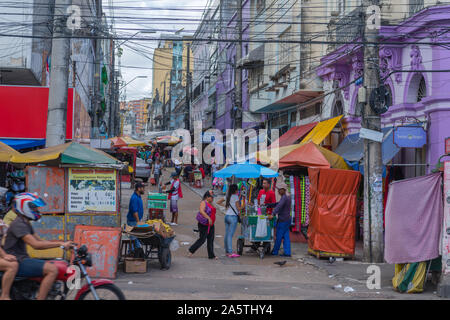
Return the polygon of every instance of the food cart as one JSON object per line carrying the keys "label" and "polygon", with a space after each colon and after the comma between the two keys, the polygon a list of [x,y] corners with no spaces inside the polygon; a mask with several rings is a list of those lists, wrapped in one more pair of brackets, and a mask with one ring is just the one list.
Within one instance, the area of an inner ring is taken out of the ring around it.
{"label": "food cart", "polygon": [[[264,205],[258,206],[256,202],[247,201],[245,207],[245,212],[241,217],[241,234],[238,238],[237,243],[237,250],[239,255],[243,255],[243,248],[257,246],[258,252],[261,259],[270,252],[273,241],[274,234],[275,218],[269,219]],[[216,172],[213,177],[226,179],[232,177],[244,180],[244,192],[241,192],[241,198],[251,197],[252,192],[248,192],[252,187],[247,180],[261,177],[268,178],[274,178],[279,176],[277,172],[263,166],[246,162],[247,163],[234,164]],[[245,244],[246,241],[252,243],[248,245]]]}

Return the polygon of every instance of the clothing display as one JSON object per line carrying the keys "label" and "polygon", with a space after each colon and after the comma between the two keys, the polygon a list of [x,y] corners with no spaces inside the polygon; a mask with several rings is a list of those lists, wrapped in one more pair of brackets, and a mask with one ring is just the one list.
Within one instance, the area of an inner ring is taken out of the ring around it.
{"label": "clothing display", "polygon": [[305,227],[309,225],[309,214],[310,192],[310,182],[308,176],[299,176],[301,177],[294,176],[294,187],[295,211],[294,226],[292,231],[296,232],[300,232],[303,225]]}

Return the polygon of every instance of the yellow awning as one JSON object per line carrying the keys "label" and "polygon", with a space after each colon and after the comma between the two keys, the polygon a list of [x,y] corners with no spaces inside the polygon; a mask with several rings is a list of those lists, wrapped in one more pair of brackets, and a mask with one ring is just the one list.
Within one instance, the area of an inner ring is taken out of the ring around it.
{"label": "yellow awning", "polygon": [[10,162],[19,163],[30,163],[43,162],[58,159],[61,153],[65,151],[71,144],[71,142],[64,144],[42,149],[37,150],[13,156]]}
{"label": "yellow awning", "polygon": [[306,143],[311,141],[318,145],[328,136],[343,116],[343,115],[318,123],[300,143],[302,145]]}
{"label": "yellow awning", "polygon": [[13,156],[21,155],[19,152],[2,142],[0,142],[0,162],[9,162]]}
{"label": "yellow awning", "polygon": [[124,137],[119,137],[126,142],[128,146],[132,147],[147,146],[147,143],[142,141],[139,141],[127,136],[122,136]]}

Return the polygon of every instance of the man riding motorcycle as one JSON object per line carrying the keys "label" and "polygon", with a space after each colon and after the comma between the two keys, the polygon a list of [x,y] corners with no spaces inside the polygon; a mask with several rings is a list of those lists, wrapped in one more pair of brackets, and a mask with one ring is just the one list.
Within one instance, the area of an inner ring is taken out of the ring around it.
{"label": "man riding motorcycle", "polygon": [[58,270],[56,266],[50,262],[38,259],[33,259],[28,256],[26,248],[27,244],[36,250],[41,250],[62,247],[67,250],[73,245],[72,242],[52,241],[42,240],[37,236],[32,227],[30,221],[38,221],[41,217],[38,208],[47,205],[37,194],[29,193],[22,193],[15,196],[13,203],[13,209],[18,216],[10,225],[6,237],[4,248],[7,253],[16,257],[19,263],[18,271],[16,276],[21,277],[43,277],[37,297],[38,300],[45,300],[58,274]]}

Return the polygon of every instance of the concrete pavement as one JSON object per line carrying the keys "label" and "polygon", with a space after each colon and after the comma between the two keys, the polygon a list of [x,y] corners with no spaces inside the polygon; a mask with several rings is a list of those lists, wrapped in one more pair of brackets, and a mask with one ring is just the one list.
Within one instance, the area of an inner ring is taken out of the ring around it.
{"label": "concrete pavement", "polygon": [[[262,260],[255,254],[244,254],[241,258],[230,259],[225,256],[224,239],[225,229],[223,215],[219,213],[216,222],[215,254],[220,258],[216,261],[207,259],[206,244],[201,247],[192,258],[187,258],[187,249],[199,236],[193,230],[197,224],[195,218],[203,193],[209,189],[209,185],[201,189],[192,188],[182,183],[184,198],[179,201],[179,225],[174,227],[181,248],[173,252],[172,267],[167,271],[160,270],[158,260],[149,262],[148,274],[124,274],[120,265],[116,282],[129,299],[290,299],[439,299],[435,293],[435,287],[429,282],[423,294],[400,294],[393,291],[391,282],[394,272],[394,265],[378,264],[381,271],[381,290],[369,290],[366,285],[368,276],[367,269],[369,265],[356,260],[330,263],[326,260],[320,260],[307,254],[307,245],[302,243],[292,243],[293,258],[267,256]],[[129,199],[133,190],[122,190],[122,222],[125,223]],[[288,261],[282,268],[273,263],[278,261]],[[172,170],[168,169],[163,175],[166,182]],[[236,237],[241,232],[238,226],[233,243],[235,249]],[[146,191],[156,192],[156,187],[148,186]],[[353,292],[343,292],[346,287],[353,288]],[[361,249],[358,247],[357,260]],[[144,199],[144,208],[148,207]]]}

